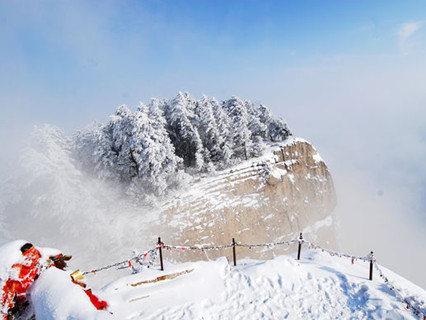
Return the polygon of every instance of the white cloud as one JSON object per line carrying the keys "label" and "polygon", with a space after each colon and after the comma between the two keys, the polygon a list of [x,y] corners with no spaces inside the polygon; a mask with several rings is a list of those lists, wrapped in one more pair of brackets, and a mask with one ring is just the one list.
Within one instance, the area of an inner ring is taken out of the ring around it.
{"label": "white cloud", "polygon": [[402,42],[407,40],[415,34],[423,25],[424,24],[423,21],[419,21],[417,22],[410,22],[402,24],[397,33],[399,38]]}

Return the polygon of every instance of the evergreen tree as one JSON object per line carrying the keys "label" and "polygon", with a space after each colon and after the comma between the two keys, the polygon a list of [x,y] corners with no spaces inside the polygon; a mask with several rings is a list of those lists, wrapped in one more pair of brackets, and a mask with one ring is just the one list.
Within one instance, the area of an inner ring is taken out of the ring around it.
{"label": "evergreen tree", "polygon": [[134,140],[132,137],[134,129],[133,116],[132,112],[124,105],[118,107],[115,115],[111,117],[107,131],[107,133],[112,135],[112,146],[111,153],[113,156],[118,155],[110,160],[116,160],[115,167],[121,179],[122,180],[128,182],[138,175],[139,168],[135,157],[134,146],[133,147]]}
{"label": "evergreen tree", "polygon": [[282,141],[292,134],[286,123],[283,119],[274,117],[270,109],[263,105],[260,105],[259,110],[259,117],[261,122],[265,124],[267,129],[266,132],[266,138],[271,141]]}
{"label": "evergreen tree", "polygon": [[216,163],[221,160],[220,149],[220,135],[216,121],[213,111],[213,107],[209,98],[204,95],[201,100],[197,102],[196,113],[198,120],[198,131],[203,145],[204,151],[204,165],[207,170],[211,172],[212,168],[209,164],[212,162]]}
{"label": "evergreen tree", "polygon": [[252,102],[246,100],[244,103],[248,113],[249,119],[248,127],[252,134],[252,137],[259,136],[263,138],[265,138],[266,131],[267,129],[267,125],[262,121],[260,107],[256,107]]}
{"label": "evergreen tree", "polygon": [[237,97],[233,96],[230,100],[224,101],[223,106],[232,121],[232,125],[230,129],[232,140],[232,147],[234,151],[234,155],[238,158],[247,160],[249,156],[249,151],[251,147],[252,143],[251,138],[251,133],[248,127],[249,121],[249,116],[246,108],[243,101]]}
{"label": "evergreen tree", "polygon": [[288,138],[288,136],[292,136],[291,132],[286,123],[283,119],[279,118],[275,118],[270,124],[268,128],[268,132],[269,138],[272,141],[282,141]]}
{"label": "evergreen tree", "polygon": [[263,152],[264,146],[263,139],[265,138],[267,127],[260,119],[260,112],[259,108],[249,101],[244,101],[249,117],[248,129],[250,130],[251,134],[251,141],[252,143],[249,149],[249,153],[251,157],[256,157],[260,156]]}
{"label": "evergreen tree", "polygon": [[185,167],[191,167],[199,171],[203,165],[203,147],[197,128],[194,124],[198,124],[196,122],[194,111],[195,107],[195,100],[187,93],[179,92],[176,98],[172,100],[170,104],[165,106],[165,114],[168,125],[168,131],[172,142],[175,148],[176,155],[183,159]]}
{"label": "evergreen tree", "polygon": [[149,107],[148,116],[150,123],[150,127],[151,129],[149,133],[150,143],[150,149],[149,153],[152,160],[151,165],[152,171],[150,175],[153,183],[156,187],[156,193],[161,194],[166,190],[168,181],[169,181],[171,176],[175,173],[182,162],[182,159],[175,155],[175,150],[168,133],[166,129],[167,123],[164,117],[163,111],[159,108],[163,103],[157,99],[153,99]]}
{"label": "evergreen tree", "polygon": [[97,144],[94,149],[93,153],[94,159],[94,170],[97,176],[102,179],[108,179],[116,181],[121,181],[120,176],[117,165],[119,153],[114,147],[113,129],[110,123],[101,125],[98,130],[93,131],[93,139]]}
{"label": "evergreen tree", "polygon": [[178,181],[185,181],[187,178],[181,169],[194,173],[201,172],[212,172],[217,169],[224,169],[244,159],[262,154],[264,147],[263,140],[282,141],[292,134],[284,120],[274,117],[269,109],[263,105],[257,106],[250,102],[234,97],[221,103],[214,98],[203,97],[197,102],[187,93],[180,92],[174,100],[153,99],[148,107],[141,103],[133,113],[124,105],[118,107],[116,112],[106,124],[96,123],[85,130],[74,135],[74,157],[80,160],[80,168],[101,178],[123,183],[129,193],[146,199],[148,195],[161,195]]}
{"label": "evergreen tree", "polygon": [[216,121],[217,128],[219,133],[217,145],[219,150],[216,165],[220,169],[226,168],[231,164],[234,153],[232,147],[232,138],[230,129],[231,127],[231,120],[227,113],[224,110],[222,105],[214,98],[210,98],[210,103],[212,106],[213,114]]}

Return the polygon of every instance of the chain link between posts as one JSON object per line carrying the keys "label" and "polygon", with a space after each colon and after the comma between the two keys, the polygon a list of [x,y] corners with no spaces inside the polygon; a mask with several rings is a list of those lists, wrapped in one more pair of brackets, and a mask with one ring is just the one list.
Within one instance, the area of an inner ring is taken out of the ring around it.
{"label": "chain link between posts", "polygon": [[369,254],[363,257],[339,252],[319,246],[314,243],[305,240],[300,236],[299,238],[291,240],[257,244],[232,243],[225,245],[194,245],[190,246],[174,245],[167,245],[161,242],[155,247],[143,253],[126,260],[105,266],[89,271],[83,272],[83,275],[92,274],[96,274],[97,272],[117,267],[118,269],[129,268],[136,270],[135,265],[131,262],[133,261],[142,266],[152,267],[158,255],[160,248],[167,250],[180,250],[184,251],[189,250],[196,250],[201,251],[225,249],[235,247],[257,248],[262,247],[272,248],[281,245],[289,245],[297,243],[301,245],[307,245],[308,249],[319,250],[325,252],[334,257],[342,257],[351,259],[352,263],[359,260],[365,262],[369,262],[373,264],[379,275],[384,281],[388,288],[394,292],[399,301],[405,304],[407,310],[409,310],[421,319],[425,320],[426,311],[422,304],[415,300],[414,297],[406,298],[401,295],[400,290],[395,287],[384,274],[376,262],[372,253]]}
{"label": "chain link between posts", "polygon": [[412,312],[421,319],[425,319],[426,312],[426,308],[421,306],[421,304],[412,297],[407,298],[403,297],[401,293],[400,294],[401,289],[397,288],[394,284],[393,285],[387,276],[386,276],[378,265],[377,263],[374,263],[375,268],[379,274],[379,275],[383,280],[388,288],[395,293],[395,295],[398,299],[401,302],[406,305],[406,309],[411,311]]}

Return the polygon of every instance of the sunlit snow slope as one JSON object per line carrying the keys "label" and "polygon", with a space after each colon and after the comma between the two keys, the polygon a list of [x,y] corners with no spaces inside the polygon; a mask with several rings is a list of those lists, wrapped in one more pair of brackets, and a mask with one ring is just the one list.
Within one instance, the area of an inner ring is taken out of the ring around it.
{"label": "sunlit snow slope", "polygon": [[[173,265],[165,263],[165,271],[147,269],[137,274],[125,276],[113,282],[96,293],[110,303],[109,310],[116,319],[279,319],[417,319],[398,299],[393,292],[376,273],[372,282],[368,280],[369,262],[356,261],[353,265],[350,259],[333,257],[326,253],[306,250],[302,252],[302,259],[298,262],[294,256],[280,256],[267,261],[251,260],[239,260],[237,267],[231,266],[224,257],[217,260]],[[408,281],[386,269],[382,268],[391,281],[399,285],[399,294],[414,296],[419,301],[426,301],[426,292]],[[179,275],[172,279],[160,280],[162,275]],[[48,294],[44,303],[48,304],[50,298]],[[104,314],[108,319],[110,314]]]}

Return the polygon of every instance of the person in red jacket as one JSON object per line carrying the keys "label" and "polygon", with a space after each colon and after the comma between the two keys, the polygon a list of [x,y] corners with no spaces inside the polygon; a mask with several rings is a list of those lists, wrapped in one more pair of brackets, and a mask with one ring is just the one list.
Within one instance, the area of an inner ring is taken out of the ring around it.
{"label": "person in red jacket", "polygon": [[12,319],[12,316],[26,309],[28,303],[26,293],[29,288],[39,275],[42,267],[47,268],[54,266],[63,270],[66,266],[65,260],[71,259],[71,256],[65,256],[61,254],[49,257],[49,259],[42,264],[41,261],[41,253],[30,243],[25,243],[20,249],[22,256],[22,260],[18,263],[13,264],[9,272],[9,278],[3,286],[1,300],[0,302],[2,319]]}
{"label": "person in red jacket", "polygon": [[[13,264],[9,272],[9,277],[2,289],[2,293],[0,303],[1,320],[9,320],[25,311],[29,303],[27,300],[27,292],[32,283],[37,279],[41,271],[53,266],[64,271],[67,265],[65,261],[70,260],[72,256],[65,256],[61,253],[54,256],[50,256],[49,259],[42,261],[42,254],[30,243],[25,243],[20,249],[22,253],[22,259],[17,263]],[[98,298],[92,293],[90,289],[84,289],[93,305],[99,310],[104,310],[107,306],[106,302]],[[72,282],[82,285],[73,279]]]}
{"label": "person in red jacket", "polygon": [[10,271],[10,276],[3,287],[1,301],[1,311],[2,319],[6,320],[10,319],[13,314],[17,312],[19,308],[25,308],[26,304],[28,304],[26,297],[26,293],[29,287],[38,276],[40,269],[40,263],[39,263],[41,256],[40,252],[30,243],[27,243],[20,248],[23,258],[21,263],[13,264]]}

